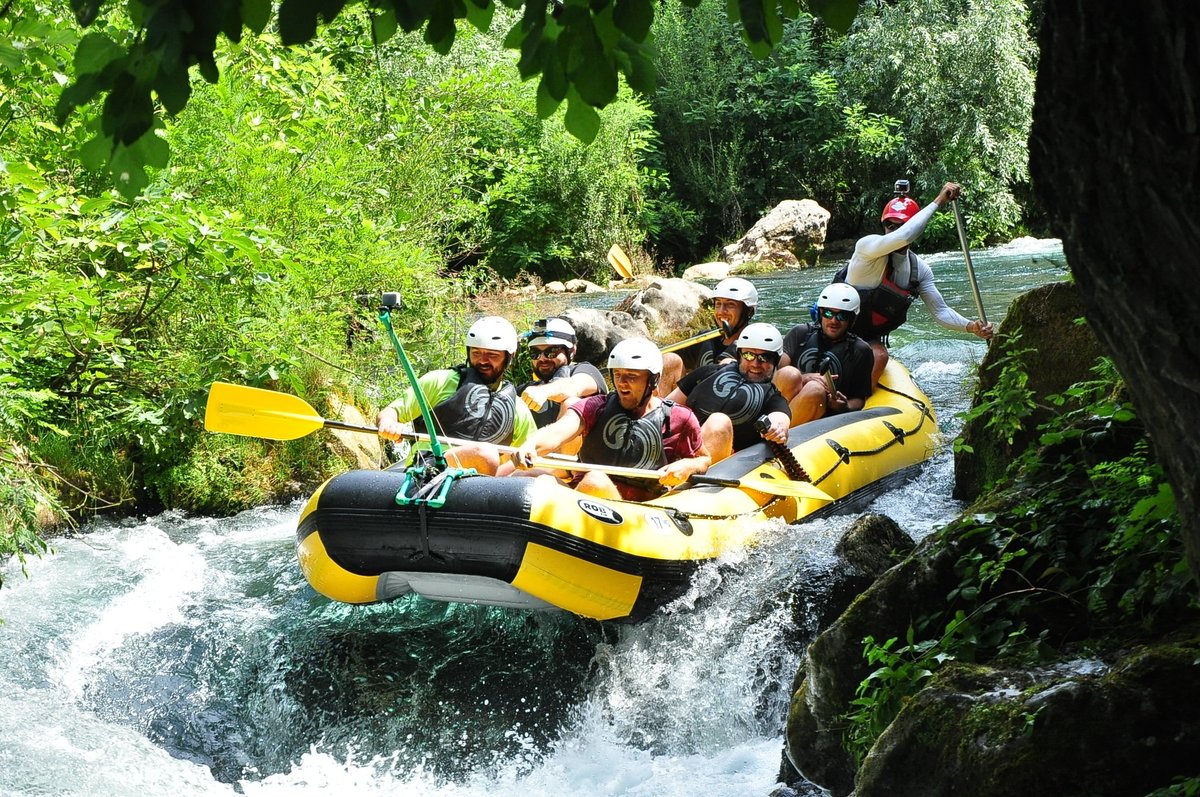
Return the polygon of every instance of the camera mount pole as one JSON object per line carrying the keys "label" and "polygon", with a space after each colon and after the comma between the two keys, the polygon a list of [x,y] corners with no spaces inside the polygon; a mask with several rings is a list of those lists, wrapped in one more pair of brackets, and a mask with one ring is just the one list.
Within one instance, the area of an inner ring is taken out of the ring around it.
{"label": "camera mount pole", "polygon": [[412,387],[428,432],[430,447],[433,454],[439,471],[445,470],[446,462],[444,450],[437,438],[432,413],[414,370],[393,328],[390,318],[391,311],[400,308],[400,298],[398,293],[384,293],[379,310],[379,318],[388,333],[399,360]]}
{"label": "camera mount pole", "polygon": [[981,296],[971,258],[963,220],[956,200],[951,200],[951,204],[955,216],[958,233],[963,251],[966,266],[977,309],[979,315],[980,323],[987,324],[986,315],[984,311]]}

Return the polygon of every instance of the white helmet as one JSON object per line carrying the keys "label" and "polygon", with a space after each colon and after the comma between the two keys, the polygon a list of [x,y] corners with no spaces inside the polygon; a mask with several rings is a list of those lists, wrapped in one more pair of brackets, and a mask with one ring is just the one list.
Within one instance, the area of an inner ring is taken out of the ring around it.
{"label": "white helmet", "polygon": [[609,356],[607,367],[613,369],[647,370],[655,377],[660,376],[663,368],[663,357],[657,346],[647,338],[633,337],[621,341],[615,345]]}
{"label": "white helmet", "polygon": [[747,280],[739,277],[731,277],[718,282],[713,291],[713,298],[724,298],[739,301],[745,304],[747,308],[755,308],[758,300],[758,293],[754,285]]}
{"label": "white helmet", "polygon": [[529,346],[564,346],[571,350],[575,350],[577,339],[574,327],[566,320],[557,316],[536,321],[533,330],[526,334]]}
{"label": "white helmet", "polygon": [[776,327],[767,323],[754,323],[747,326],[737,339],[735,344],[737,349],[757,349],[781,355],[783,348],[782,336]]}
{"label": "white helmet", "polygon": [[473,323],[467,333],[466,344],[469,348],[478,348],[505,351],[510,355],[514,354],[517,348],[517,334],[512,324],[504,318],[496,316],[485,316]]}
{"label": "white helmet", "polygon": [[860,309],[861,301],[858,291],[852,286],[847,283],[832,283],[824,288],[817,303],[818,308],[846,310],[857,315]]}

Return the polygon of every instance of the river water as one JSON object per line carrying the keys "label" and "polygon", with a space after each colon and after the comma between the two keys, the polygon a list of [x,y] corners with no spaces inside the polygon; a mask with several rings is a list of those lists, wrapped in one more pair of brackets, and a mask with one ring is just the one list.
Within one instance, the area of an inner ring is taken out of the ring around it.
{"label": "river water", "polygon": [[[794,589],[816,583],[835,565],[830,550],[852,517],[829,518],[776,529],[765,546],[701,572],[689,594],[640,625],[611,627],[561,614],[536,614],[406,599],[384,606],[348,607],[319,598],[305,583],[295,563],[293,532],[300,504],[264,507],[222,519],[168,513],[148,519],[94,523],[76,537],[54,541],[54,553],[28,562],[26,578],[17,562],[4,563],[0,619],[0,795],[121,796],[377,794],[433,796],[558,797],[582,788],[591,795],[743,797],[768,794],[776,783],[790,684],[814,620]],[[907,325],[892,335],[893,354],[908,365],[933,401],[947,441],[958,433],[984,343],[937,327],[918,302]],[[1012,298],[1037,285],[1066,277],[1065,261],[1058,241],[1028,241],[973,254],[988,319],[1000,323]],[[912,484],[881,497],[871,509],[888,514],[918,539],[957,514],[949,443]],[[807,319],[807,307],[838,264],[754,279],[762,297],[758,318],[783,327]],[[976,313],[960,252],[927,256],[948,303],[972,318]]]}

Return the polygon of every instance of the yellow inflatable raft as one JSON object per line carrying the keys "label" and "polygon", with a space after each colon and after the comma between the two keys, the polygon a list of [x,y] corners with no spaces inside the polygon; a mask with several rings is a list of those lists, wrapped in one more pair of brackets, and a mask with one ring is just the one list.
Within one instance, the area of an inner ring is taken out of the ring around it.
{"label": "yellow inflatable raft", "polygon": [[[691,486],[643,503],[599,500],[544,479],[472,476],[453,481],[442,506],[397,503],[396,497],[406,476],[402,469],[350,471],[327,481],[307,502],[297,526],[297,551],[302,572],[315,590],[334,600],[356,604],[390,600],[412,592],[432,599],[534,609],[558,608],[600,620],[639,621],[684,592],[697,567],[754,542],[769,518],[792,522],[818,512],[841,511],[866,500],[908,478],[934,453],[939,434],[931,404],[903,366],[892,358],[878,388],[862,410],[822,419],[792,429],[787,445],[814,484],[835,500],[784,497],[737,487]],[[737,480],[788,479],[781,464],[762,443],[713,466],[708,475]]]}

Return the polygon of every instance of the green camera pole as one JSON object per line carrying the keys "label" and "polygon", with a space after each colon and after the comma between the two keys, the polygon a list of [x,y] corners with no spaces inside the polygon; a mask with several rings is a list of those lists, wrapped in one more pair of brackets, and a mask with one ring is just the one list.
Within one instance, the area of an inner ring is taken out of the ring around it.
{"label": "green camera pole", "polygon": [[433,417],[414,370],[394,330],[390,320],[391,311],[399,307],[399,295],[394,293],[384,293],[378,317],[388,333],[403,368],[412,387],[428,432],[430,446],[439,470],[443,470],[447,467],[444,451],[436,435]]}

